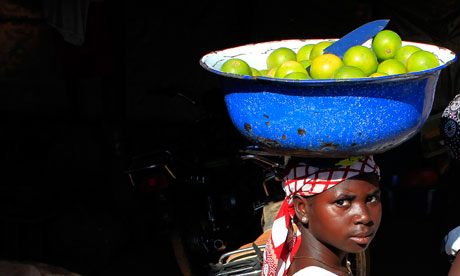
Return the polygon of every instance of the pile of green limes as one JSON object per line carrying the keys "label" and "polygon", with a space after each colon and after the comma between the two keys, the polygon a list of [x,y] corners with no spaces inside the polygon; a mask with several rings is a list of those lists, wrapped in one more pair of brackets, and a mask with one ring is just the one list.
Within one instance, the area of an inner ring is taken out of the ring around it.
{"label": "pile of green limes", "polygon": [[372,77],[401,74],[426,70],[440,66],[439,61],[435,54],[413,45],[402,46],[402,39],[396,32],[389,30],[383,30],[373,37],[371,48],[360,45],[349,48],[341,59],[333,54],[324,54],[324,49],[331,45],[333,41],[322,41],[315,44],[306,44],[297,51],[284,47],[277,48],[270,53],[266,60],[267,68],[254,68],[242,59],[234,58],[228,60],[221,66],[221,71],[229,73],[252,76],[261,76],[286,79],[339,79]]}

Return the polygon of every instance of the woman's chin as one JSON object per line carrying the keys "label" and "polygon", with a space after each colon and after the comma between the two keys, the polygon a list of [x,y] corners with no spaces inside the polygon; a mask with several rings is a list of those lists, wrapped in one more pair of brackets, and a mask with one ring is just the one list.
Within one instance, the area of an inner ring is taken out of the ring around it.
{"label": "woman's chin", "polygon": [[347,252],[355,254],[361,253],[361,252],[365,251],[368,247],[370,243],[361,244],[357,243],[347,250]]}

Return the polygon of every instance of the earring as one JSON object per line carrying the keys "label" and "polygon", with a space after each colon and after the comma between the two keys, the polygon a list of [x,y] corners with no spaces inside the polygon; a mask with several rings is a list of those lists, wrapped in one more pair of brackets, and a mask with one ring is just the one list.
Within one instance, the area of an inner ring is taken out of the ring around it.
{"label": "earring", "polygon": [[308,222],[308,218],[305,216],[304,215],[301,219],[301,221],[303,224],[307,224]]}

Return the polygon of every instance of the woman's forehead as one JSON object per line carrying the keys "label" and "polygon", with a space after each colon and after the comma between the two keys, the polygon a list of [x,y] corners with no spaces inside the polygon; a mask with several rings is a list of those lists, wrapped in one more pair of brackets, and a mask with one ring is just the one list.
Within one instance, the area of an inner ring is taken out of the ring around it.
{"label": "woman's forehead", "polygon": [[330,189],[318,195],[326,195],[337,196],[341,194],[346,194],[357,195],[362,194],[366,195],[372,193],[379,190],[378,181],[376,180],[372,181],[371,179],[357,178],[350,178],[336,185]]}

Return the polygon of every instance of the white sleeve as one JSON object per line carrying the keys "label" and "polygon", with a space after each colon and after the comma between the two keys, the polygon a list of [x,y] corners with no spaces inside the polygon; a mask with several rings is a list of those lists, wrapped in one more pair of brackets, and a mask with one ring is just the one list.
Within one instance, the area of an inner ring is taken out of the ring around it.
{"label": "white sleeve", "polygon": [[460,248],[460,225],[452,230],[446,235],[444,239],[445,243],[445,251],[447,255],[455,256]]}

